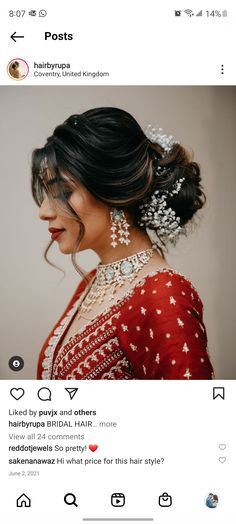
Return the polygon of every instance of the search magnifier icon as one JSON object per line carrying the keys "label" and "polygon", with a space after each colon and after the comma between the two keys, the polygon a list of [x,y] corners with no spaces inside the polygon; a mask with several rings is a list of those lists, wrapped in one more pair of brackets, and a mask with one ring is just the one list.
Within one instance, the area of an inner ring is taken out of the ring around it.
{"label": "search magnifier icon", "polygon": [[75,505],[77,508],[78,506],[76,502],[76,496],[72,493],[67,493],[64,497],[64,502],[68,505]]}

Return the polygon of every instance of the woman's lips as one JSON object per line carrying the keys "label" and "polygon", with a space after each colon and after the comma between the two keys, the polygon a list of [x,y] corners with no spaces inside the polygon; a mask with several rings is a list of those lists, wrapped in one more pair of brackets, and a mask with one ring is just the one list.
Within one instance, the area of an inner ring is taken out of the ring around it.
{"label": "woman's lips", "polygon": [[65,229],[59,229],[53,228],[49,228],[49,232],[51,233],[51,238],[52,240],[56,240],[61,234],[61,233],[65,231]]}

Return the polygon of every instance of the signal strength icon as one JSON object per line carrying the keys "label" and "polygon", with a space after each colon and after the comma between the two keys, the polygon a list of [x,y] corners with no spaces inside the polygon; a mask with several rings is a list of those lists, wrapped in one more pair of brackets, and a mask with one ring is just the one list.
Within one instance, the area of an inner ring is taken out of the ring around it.
{"label": "signal strength icon", "polygon": [[196,15],[197,16],[202,16],[203,13],[201,9]]}
{"label": "signal strength icon", "polygon": [[194,12],[192,10],[188,9],[184,11],[189,17],[190,17],[194,16]]}

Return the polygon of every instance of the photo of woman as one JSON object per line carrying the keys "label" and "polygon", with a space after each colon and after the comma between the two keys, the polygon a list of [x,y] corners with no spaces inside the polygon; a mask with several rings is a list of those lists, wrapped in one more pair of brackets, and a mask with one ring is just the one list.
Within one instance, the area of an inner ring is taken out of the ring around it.
{"label": "photo of woman", "polygon": [[76,269],[82,273],[75,260],[76,253],[88,249],[94,250],[100,259],[98,266],[83,277],[66,309],[44,343],[38,362],[38,378],[59,380],[184,379],[210,379],[214,375],[207,348],[207,335],[203,320],[201,299],[189,280],[169,265],[164,254],[168,243],[176,243],[179,235],[188,233],[188,225],[206,201],[201,184],[200,168],[183,147],[160,129],[149,127],[146,134],[129,112],[113,107],[99,107],[70,117],[55,129],[43,148],[34,150],[32,160],[32,194],[39,208],[39,218],[47,223],[52,242],[48,247],[56,240],[61,253],[71,254]]}
{"label": "photo of woman", "polygon": [[19,89],[9,86],[1,87],[1,149],[2,197],[0,211],[2,256],[0,266],[1,305],[0,362],[0,379],[21,380],[171,380],[188,382],[206,380],[234,380],[236,376],[235,331],[235,290],[235,184],[234,136],[236,131],[235,104],[236,88],[228,86],[23,86]]}

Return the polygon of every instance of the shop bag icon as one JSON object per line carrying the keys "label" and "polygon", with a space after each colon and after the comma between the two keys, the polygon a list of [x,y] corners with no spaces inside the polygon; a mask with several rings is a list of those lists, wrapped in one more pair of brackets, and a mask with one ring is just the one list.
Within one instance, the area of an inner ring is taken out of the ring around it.
{"label": "shop bag icon", "polygon": [[159,496],[159,506],[164,507],[170,507],[172,504],[172,498],[168,493],[164,492],[163,494]]}

